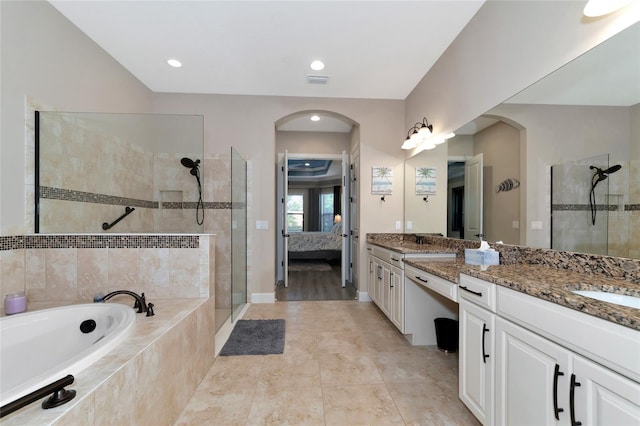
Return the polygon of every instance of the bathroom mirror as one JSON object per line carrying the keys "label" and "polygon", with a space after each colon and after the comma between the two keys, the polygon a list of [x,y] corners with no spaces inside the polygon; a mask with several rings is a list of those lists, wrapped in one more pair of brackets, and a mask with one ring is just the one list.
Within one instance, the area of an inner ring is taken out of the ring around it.
{"label": "bathroom mirror", "polygon": [[[449,236],[476,239],[471,235],[460,235],[460,212],[455,208],[464,197],[464,161],[483,152],[484,226],[484,239],[541,248],[554,248],[571,251],[640,258],[640,208],[640,101],[640,24],[636,23],[456,131],[456,137],[447,142],[450,184],[447,196],[447,226]],[[616,165],[621,166],[596,188],[597,224],[592,225],[589,196],[593,174]],[[416,217],[415,189],[407,184],[405,191],[405,217]],[[556,180],[552,189],[552,170],[565,163],[575,169],[571,179]],[[429,156],[430,151],[424,151],[406,161],[405,168],[410,171],[422,156]],[[607,156],[608,163],[587,164],[589,159]],[[567,193],[562,202],[557,200],[559,192]]]}
{"label": "bathroom mirror", "polygon": [[203,202],[201,197],[206,165],[203,155],[203,115],[117,114],[39,111],[36,115],[35,201],[36,205],[35,233],[202,233]]}

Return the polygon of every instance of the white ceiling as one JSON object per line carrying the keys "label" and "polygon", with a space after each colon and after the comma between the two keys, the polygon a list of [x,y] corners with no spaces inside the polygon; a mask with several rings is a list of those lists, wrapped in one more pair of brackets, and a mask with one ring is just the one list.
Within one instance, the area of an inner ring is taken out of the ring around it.
{"label": "white ceiling", "polygon": [[[257,95],[320,97],[405,99],[411,91],[483,4],[484,0],[374,1],[118,1],[103,0],[84,1],[50,0],[51,4],[154,92]],[[310,73],[329,76],[327,85],[306,83]],[[313,71],[308,67],[313,59],[321,59],[327,65],[323,71]],[[182,60],[183,68],[170,68],[165,61],[171,57]]]}

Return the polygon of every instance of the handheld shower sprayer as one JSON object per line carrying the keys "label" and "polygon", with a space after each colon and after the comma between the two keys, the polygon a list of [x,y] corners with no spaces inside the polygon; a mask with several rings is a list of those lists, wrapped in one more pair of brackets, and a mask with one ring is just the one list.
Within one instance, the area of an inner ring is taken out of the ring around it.
{"label": "handheld shower sprayer", "polygon": [[589,168],[591,170],[595,170],[591,180],[590,201],[590,207],[591,211],[592,225],[595,225],[597,207],[596,204],[595,188],[599,182],[606,180],[609,175],[618,171],[623,167],[620,165],[615,165],[608,168],[604,170],[596,166],[591,165]]}
{"label": "handheld shower sprayer", "polygon": [[[190,169],[190,174],[196,178],[197,183],[198,187],[199,197],[196,208],[196,221],[198,225],[202,225],[204,218],[204,207],[202,197],[202,188],[200,178],[200,173],[199,169],[200,161],[199,159],[193,160],[184,156],[180,161],[183,166]],[[200,216],[200,210],[202,210],[202,214]]]}

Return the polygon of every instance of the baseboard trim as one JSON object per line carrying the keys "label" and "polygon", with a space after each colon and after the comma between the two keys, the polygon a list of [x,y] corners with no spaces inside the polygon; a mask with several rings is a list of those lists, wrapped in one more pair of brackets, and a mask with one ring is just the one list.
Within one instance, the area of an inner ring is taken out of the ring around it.
{"label": "baseboard trim", "polygon": [[252,293],[251,298],[251,303],[275,303],[275,292],[270,292],[272,293]]}
{"label": "baseboard trim", "polygon": [[368,292],[361,291],[358,291],[357,298],[358,301],[363,302],[370,302],[373,300],[369,297]]}

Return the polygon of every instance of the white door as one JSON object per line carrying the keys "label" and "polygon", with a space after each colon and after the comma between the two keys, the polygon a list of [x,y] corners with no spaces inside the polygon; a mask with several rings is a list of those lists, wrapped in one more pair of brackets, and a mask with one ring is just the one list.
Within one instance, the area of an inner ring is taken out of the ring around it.
{"label": "white door", "polygon": [[[349,204],[350,210],[349,219],[351,227],[351,281],[354,287],[361,292],[359,280],[359,260],[360,256],[358,214],[357,208],[359,200],[358,190],[359,178],[359,154],[352,155],[350,167],[350,183]],[[371,291],[366,286],[364,291]]]}
{"label": "white door", "polygon": [[574,355],[574,374],[570,375],[569,396],[572,400],[570,404],[570,413],[572,424],[593,425],[640,425],[640,384],[624,377],[579,356]]}
{"label": "white door", "polygon": [[349,211],[350,207],[347,201],[349,200],[348,195],[350,185],[348,184],[349,174],[349,169],[348,156],[344,150],[342,153],[342,178],[341,185],[342,189],[341,194],[341,206],[342,228],[342,245],[341,268],[341,284],[344,288],[349,277],[350,268],[349,243],[349,237],[348,233],[350,229]]}
{"label": "white door", "polygon": [[470,240],[476,238],[483,240],[483,154],[478,154],[471,159],[466,161],[465,163],[464,214],[464,238]]}
{"label": "white door", "polygon": [[283,268],[284,266],[283,276],[284,286],[288,288],[288,236],[289,238],[288,229],[288,217],[287,213],[288,189],[288,151],[285,150],[284,155],[282,171],[283,177],[283,230],[282,236],[283,240]]}
{"label": "white door", "polygon": [[494,346],[494,335],[495,315],[490,312],[464,300],[460,300],[459,309],[460,332],[459,339],[459,396],[462,401],[483,425],[492,425],[494,417],[494,396],[495,382],[494,371],[495,367]]}
{"label": "white door", "polygon": [[569,351],[552,342],[501,318],[496,318],[496,425],[528,425],[535,426],[569,424],[569,397],[568,392],[571,361],[571,355]]}

